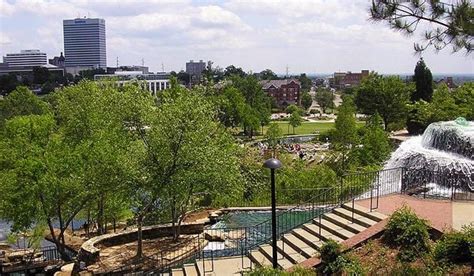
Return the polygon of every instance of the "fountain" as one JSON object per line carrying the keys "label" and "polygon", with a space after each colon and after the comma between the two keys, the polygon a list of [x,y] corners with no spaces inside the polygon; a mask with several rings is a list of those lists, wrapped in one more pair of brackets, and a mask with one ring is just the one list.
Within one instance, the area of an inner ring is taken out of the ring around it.
{"label": "fountain", "polygon": [[409,139],[401,144],[397,150],[393,153],[389,161],[386,163],[385,168],[404,167],[403,181],[400,181],[400,188],[405,191],[408,189],[420,188],[429,189],[436,189],[445,195],[449,196],[456,191],[471,194],[474,192],[474,122],[467,121],[463,118],[459,118],[454,121],[438,122],[430,124],[421,137],[420,135]]}

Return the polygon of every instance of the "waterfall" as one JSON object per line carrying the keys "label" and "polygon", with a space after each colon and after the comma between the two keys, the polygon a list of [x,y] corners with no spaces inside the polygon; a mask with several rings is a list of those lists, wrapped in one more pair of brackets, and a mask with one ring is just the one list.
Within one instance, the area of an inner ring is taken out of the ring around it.
{"label": "waterfall", "polygon": [[[431,123],[422,135],[410,138],[402,143],[396,151],[392,153],[391,158],[386,162],[385,169],[389,168],[404,167],[406,172],[403,178],[403,185],[413,187],[427,184],[431,187],[435,186],[447,189],[452,189],[454,184],[456,189],[469,192],[474,192],[474,122],[468,122],[459,118],[455,121]],[[400,181],[400,188],[405,188],[401,186],[402,181]]]}

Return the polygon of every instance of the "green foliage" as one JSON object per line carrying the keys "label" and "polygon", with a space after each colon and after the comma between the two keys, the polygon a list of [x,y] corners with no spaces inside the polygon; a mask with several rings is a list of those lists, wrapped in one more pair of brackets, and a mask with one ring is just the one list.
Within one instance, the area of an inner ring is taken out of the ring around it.
{"label": "green foliage", "polygon": [[414,102],[422,99],[429,102],[431,99],[433,92],[433,81],[431,72],[429,68],[425,64],[421,57],[415,68],[413,80],[415,81],[416,86],[416,90],[412,93],[411,97],[411,101]]}
{"label": "green foliage", "polygon": [[320,257],[321,259],[324,264],[328,265],[336,261],[339,256],[341,256],[342,252],[342,248],[340,244],[333,240],[329,239],[326,243],[324,243],[320,250]]}
{"label": "green foliage", "polygon": [[300,114],[301,116],[304,112],[301,108],[294,104],[290,104],[292,105],[287,106],[285,110],[285,111],[287,114],[291,114],[295,112],[301,113]]}
{"label": "green foliage", "polygon": [[300,114],[301,113],[297,111],[293,111],[289,119],[289,123],[293,128],[293,135],[295,132],[295,128],[301,125],[301,124],[303,120]]}
{"label": "green foliage", "polygon": [[322,274],[327,275],[332,275],[336,274],[343,273],[351,275],[364,275],[365,272],[358,260],[350,257],[342,253],[342,246],[338,243],[331,239],[322,245],[320,252],[320,256],[322,263]]}
{"label": "green foliage", "polygon": [[[454,53],[464,49],[468,55],[473,49],[472,43],[473,31],[473,9],[472,2],[468,0],[462,0],[447,4],[442,1],[426,1],[412,0],[408,1],[388,0],[373,0],[370,10],[372,20],[387,22],[392,29],[396,30],[408,35],[412,35],[418,27],[422,28],[424,31],[422,39],[422,44],[416,43],[414,47],[416,52],[421,52],[432,45],[437,52],[451,44]],[[428,24],[419,24],[420,22]]]}
{"label": "green foliage", "polygon": [[367,124],[364,128],[364,134],[362,138],[362,147],[359,151],[359,157],[361,165],[365,166],[369,165],[380,164],[384,162],[390,155],[391,151],[391,147],[388,135],[384,130],[382,120],[380,116],[377,113],[373,116],[372,116]]}
{"label": "green foliage", "polygon": [[269,69],[265,69],[259,73],[259,78],[262,80],[277,80],[278,78],[278,77],[273,71]]}
{"label": "green foliage", "polygon": [[403,261],[411,261],[425,253],[429,248],[428,239],[429,241],[428,226],[426,221],[417,217],[417,216],[408,206],[404,206],[393,213],[390,218],[385,228],[383,236],[384,242],[392,246],[400,247],[399,258]]}
{"label": "green foliage", "polygon": [[300,81],[301,85],[301,90],[304,92],[309,92],[311,88],[312,84],[311,78],[310,80],[305,73],[302,73],[297,79]]}
{"label": "green foliage", "polygon": [[304,109],[307,110],[311,107],[313,100],[311,96],[308,92],[303,92],[301,98],[301,103]]}
{"label": "green foliage", "polygon": [[327,113],[326,112],[328,108],[332,109],[335,107],[334,102],[335,96],[333,95],[335,94],[330,91],[326,89],[318,89],[315,95],[315,99],[318,104],[321,108],[323,113]]}
{"label": "green foliage", "polygon": [[17,76],[13,74],[7,74],[9,75],[4,75],[0,76],[0,95],[6,95],[13,91],[18,86],[21,84],[19,80],[18,82]]}
{"label": "green foliage", "polygon": [[473,255],[474,254],[472,246],[474,245],[474,225],[471,225],[465,228],[461,232],[454,231],[443,234],[442,238],[437,242],[434,248],[433,255],[434,259],[441,262],[458,264],[459,263],[466,263],[472,261]]}
{"label": "green foliage", "polygon": [[262,267],[256,268],[251,271],[244,274],[244,275],[249,276],[311,276],[316,275],[316,273],[313,269],[309,268],[304,268],[299,266],[295,266],[291,271],[280,270],[278,269],[274,269],[270,267]]}
{"label": "green foliage", "polygon": [[457,116],[464,116],[468,120],[474,120],[474,82],[468,82],[454,90],[453,95],[455,102],[459,109],[459,114],[463,114]]}
{"label": "green foliage", "polygon": [[8,95],[2,100],[0,100],[0,127],[4,124],[6,120],[10,119],[16,116],[29,115],[38,115],[50,113],[49,107],[47,103],[38,98],[32,91],[25,87],[21,86],[16,88],[13,92]]}
{"label": "green foliage", "polygon": [[405,122],[407,114],[407,106],[410,94],[410,87],[405,84],[400,78],[391,76],[387,77],[380,76],[376,74],[371,73],[369,77],[365,78],[357,89],[355,100],[358,109],[362,114],[371,115],[378,113],[382,117],[386,130],[390,130],[392,125],[397,124],[401,122]]}
{"label": "green foliage", "polygon": [[278,143],[278,139],[283,135],[283,133],[281,129],[277,123],[270,123],[270,124],[264,136],[268,143],[270,147],[274,148],[277,144]]}
{"label": "green foliage", "polygon": [[355,109],[352,101],[350,98],[346,98],[338,109],[338,115],[335,121],[335,131],[333,135],[333,142],[335,147],[342,149],[348,149],[352,146],[356,145],[358,142],[357,128],[356,126]]}

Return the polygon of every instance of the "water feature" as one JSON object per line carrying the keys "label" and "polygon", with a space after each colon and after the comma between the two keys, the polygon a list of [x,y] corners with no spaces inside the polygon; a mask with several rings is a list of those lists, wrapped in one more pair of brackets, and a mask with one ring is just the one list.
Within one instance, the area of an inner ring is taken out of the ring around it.
{"label": "water feature", "polygon": [[[400,188],[413,187],[424,184],[426,189],[439,189],[441,193],[448,194],[454,189],[470,193],[474,192],[474,122],[469,122],[462,118],[459,118],[455,121],[439,122],[430,124],[423,134],[424,135],[413,137],[400,144],[399,148],[392,154],[390,160],[386,163],[385,168],[405,167],[405,172],[403,176],[403,181],[400,181]],[[405,187],[401,187],[402,182]]]}

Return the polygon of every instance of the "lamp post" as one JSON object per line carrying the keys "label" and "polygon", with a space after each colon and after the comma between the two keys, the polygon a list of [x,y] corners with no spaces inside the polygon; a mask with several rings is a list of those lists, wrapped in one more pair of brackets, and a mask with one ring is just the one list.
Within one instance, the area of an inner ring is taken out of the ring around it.
{"label": "lamp post", "polygon": [[276,213],[276,203],[275,180],[275,169],[281,168],[282,164],[279,160],[274,158],[270,158],[264,162],[263,167],[271,169],[271,200],[272,222],[272,264],[274,269],[278,268],[277,259],[277,236]]}

